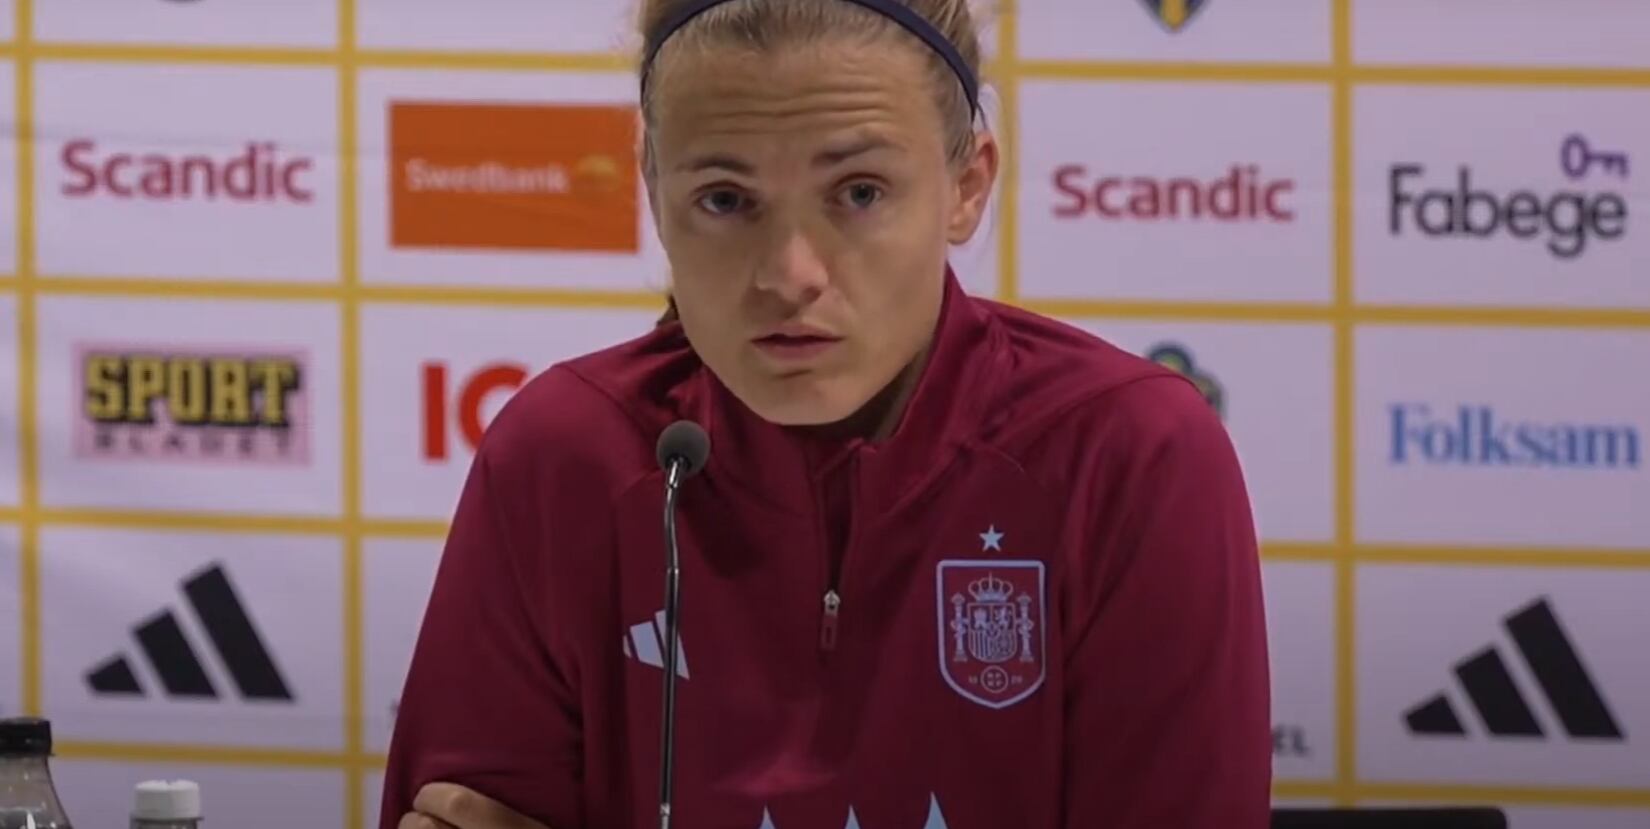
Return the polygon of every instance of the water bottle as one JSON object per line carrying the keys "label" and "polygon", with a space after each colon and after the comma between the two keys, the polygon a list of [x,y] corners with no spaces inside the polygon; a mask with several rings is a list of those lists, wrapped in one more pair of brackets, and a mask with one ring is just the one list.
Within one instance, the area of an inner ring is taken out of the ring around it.
{"label": "water bottle", "polygon": [[25,717],[0,720],[0,829],[72,829],[53,784],[48,761],[52,753],[52,734],[49,720]]}
{"label": "water bottle", "polygon": [[137,785],[134,792],[134,806],[131,818],[130,829],[200,829],[202,817],[200,788],[196,783],[185,780],[170,781],[146,781]]}

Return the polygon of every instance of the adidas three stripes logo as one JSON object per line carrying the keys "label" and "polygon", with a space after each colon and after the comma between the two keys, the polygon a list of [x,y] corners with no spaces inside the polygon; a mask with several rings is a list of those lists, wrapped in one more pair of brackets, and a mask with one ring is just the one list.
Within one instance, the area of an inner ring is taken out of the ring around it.
{"label": "adidas three stripes logo", "polygon": [[[216,564],[184,580],[182,590],[209,642],[243,699],[292,703],[296,699],[222,567]],[[134,626],[133,633],[139,650],[168,696],[195,699],[217,699],[221,696],[175,613],[165,609]],[[91,669],[85,679],[97,695],[147,697],[128,657],[119,653]]]}
{"label": "adidas three stripes logo", "polygon": [[[622,638],[621,647],[626,659],[633,659],[651,667],[663,668],[663,644],[665,636],[665,613],[660,609],[652,620],[632,626]],[[689,677],[684,643],[679,636],[677,644],[677,676],[685,680]]]}
{"label": "adidas three stripes logo", "polygon": [[[1527,668],[1568,736],[1578,739],[1622,741],[1626,736],[1546,599],[1540,599],[1510,616],[1503,622]],[[1543,737],[1546,733],[1512,674],[1501,650],[1489,645],[1456,664],[1453,672],[1488,733],[1498,737]],[[1468,731],[1447,694],[1441,692],[1416,705],[1404,714],[1410,733],[1427,736],[1465,736]]]}

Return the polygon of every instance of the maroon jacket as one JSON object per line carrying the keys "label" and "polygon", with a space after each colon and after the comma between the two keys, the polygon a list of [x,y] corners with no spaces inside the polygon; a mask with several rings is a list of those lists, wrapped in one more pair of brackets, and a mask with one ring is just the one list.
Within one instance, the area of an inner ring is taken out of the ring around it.
{"label": "maroon jacket", "polygon": [[714,446],[706,471],[686,483],[678,506],[683,595],[674,824],[685,829],[1259,829],[1267,824],[1271,771],[1268,663],[1256,538],[1241,470],[1221,422],[1192,385],[1177,374],[1052,320],[965,294],[950,276],[933,354],[895,437],[881,444],[812,445],[750,413],[696,359],[676,325],[548,369],[516,395],[490,426],[461,497],[402,698],[385,781],[382,829],[392,829],[424,782],[454,781],[501,800],[556,829],[614,829],[655,825],[662,691],[663,526],[656,436],[673,420],[690,417],[706,429]]}

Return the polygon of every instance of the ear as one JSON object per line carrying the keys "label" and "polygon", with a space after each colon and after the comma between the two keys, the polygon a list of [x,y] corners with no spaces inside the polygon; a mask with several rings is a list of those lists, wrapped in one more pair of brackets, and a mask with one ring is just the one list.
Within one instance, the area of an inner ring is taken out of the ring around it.
{"label": "ear", "polygon": [[656,179],[654,163],[652,156],[651,144],[646,137],[645,132],[639,132],[637,155],[647,206],[650,212],[653,224],[657,232],[659,217],[658,199],[656,192]]}
{"label": "ear", "polygon": [[947,226],[948,241],[955,245],[965,244],[971,239],[982,221],[997,176],[999,163],[999,146],[992,134],[986,130],[976,133],[974,148],[962,167],[956,182],[957,196]]}

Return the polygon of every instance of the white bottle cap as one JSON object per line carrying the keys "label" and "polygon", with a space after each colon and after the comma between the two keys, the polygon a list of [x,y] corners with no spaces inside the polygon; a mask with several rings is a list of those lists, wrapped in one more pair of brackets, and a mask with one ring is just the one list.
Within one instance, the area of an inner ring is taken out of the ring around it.
{"label": "white bottle cap", "polygon": [[138,784],[135,789],[133,819],[161,821],[197,820],[201,818],[201,796],[198,784],[185,780],[169,781],[148,781]]}

